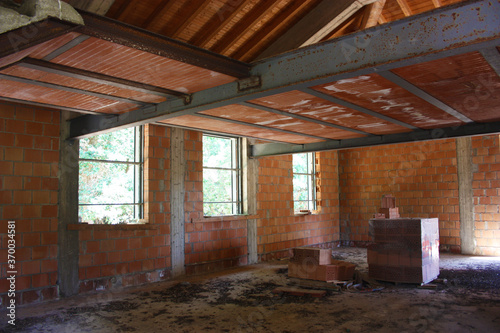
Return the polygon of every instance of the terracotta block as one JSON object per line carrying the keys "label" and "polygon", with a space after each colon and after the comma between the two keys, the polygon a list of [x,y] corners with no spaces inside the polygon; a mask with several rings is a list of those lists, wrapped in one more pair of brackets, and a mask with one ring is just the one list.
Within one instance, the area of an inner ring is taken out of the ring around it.
{"label": "terracotta block", "polygon": [[326,265],[331,263],[331,249],[325,249],[306,247],[301,248],[293,248],[293,256],[291,260],[300,263],[304,261],[304,260],[311,261],[319,265]]}
{"label": "terracotta block", "polygon": [[382,199],[381,204],[381,208],[395,208],[396,206],[395,197],[394,197],[391,195],[385,195]]}
{"label": "terracotta block", "polygon": [[398,218],[400,217],[399,212],[399,208],[395,207],[396,208],[380,208],[378,212],[385,215],[385,218],[394,219]]}
{"label": "terracotta block", "polygon": [[288,275],[291,277],[323,281],[344,280],[351,280],[354,274],[355,265],[351,263],[341,261],[333,260],[333,263],[328,265],[318,265],[311,263],[304,263],[300,264],[292,261],[289,262],[289,270]]}

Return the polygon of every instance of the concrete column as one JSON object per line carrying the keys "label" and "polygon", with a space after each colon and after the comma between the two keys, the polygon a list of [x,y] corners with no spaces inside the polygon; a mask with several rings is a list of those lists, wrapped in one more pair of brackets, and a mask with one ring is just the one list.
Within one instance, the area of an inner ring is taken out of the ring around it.
{"label": "concrete column", "polygon": [[79,269],[78,265],[79,259],[79,238],[78,231],[69,231],[67,228],[68,224],[78,223],[78,191],[79,169],[78,161],[79,151],[79,141],[75,140],[69,141],[65,139],[69,137],[69,112],[65,111],[61,111],[60,140],[60,163],[59,192],[58,245],[58,283],[60,296],[65,297],[77,294],[79,289]]}
{"label": "concrete column", "polygon": [[[258,159],[249,159],[249,144],[248,139],[242,139],[242,170],[243,174],[242,176],[243,182],[242,186],[243,194],[243,209],[245,214],[256,214],[257,210],[257,200],[258,174]],[[257,237],[257,220],[251,219],[247,221],[247,238],[248,260],[248,264],[253,264],[258,262]]]}
{"label": "concrete column", "polygon": [[460,228],[461,248],[462,254],[473,254],[475,249],[474,218],[473,191],[472,185],[473,177],[472,152],[471,137],[462,137],[456,139],[458,180],[459,184],[459,198],[460,220]]}
{"label": "concrete column", "polygon": [[170,153],[171,167],[171,247],[172,269],[172,276],[177,277],[185,274],[185,255],[184,251],[185,245],[185,228],[184,230],[185,216],[184,204],[185,200],[185,183],[186,167],[185,158],[184,135],[184,130],[177,128],[171,128],[171,149]]}

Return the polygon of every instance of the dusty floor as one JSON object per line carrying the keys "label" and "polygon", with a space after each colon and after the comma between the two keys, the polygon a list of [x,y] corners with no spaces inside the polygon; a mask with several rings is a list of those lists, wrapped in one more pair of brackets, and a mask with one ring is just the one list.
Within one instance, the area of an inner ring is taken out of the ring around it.
{"label": "dusty floor", "polygon": [[[500,332],[500,258],[473,257],[445,254],[440,254],[441,277],[447,282],[436,283],[437,288],[432,290],[419,288],[415,285],[380,283],[382,290],[362,292],[344,288],[340,291],[330,291],[322,298],[271,293],[276,287],[295,285],[287,276],[287,261],[278,261],[233,269],[215,274],[191,277],[182,281],[169,281],[146,286],[130,288],[117,292],[104,292],[18,308],[15,328],[6,325],[6,320],[0,321],[0,331],[11,332],[247,332]],[[359,264],[357,269],[362,273],[367,271],[366,250],[357,248],[340,248],[334,250],[334,257]],[[3,311],[0,318],[7,318]]]}

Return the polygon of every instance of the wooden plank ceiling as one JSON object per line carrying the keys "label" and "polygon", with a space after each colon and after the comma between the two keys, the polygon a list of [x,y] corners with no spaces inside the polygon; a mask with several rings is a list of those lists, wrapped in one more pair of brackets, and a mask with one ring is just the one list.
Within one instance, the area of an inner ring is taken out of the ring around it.
{"label": "wooden plank ceiling", "polygon": [[[191,103],[193,94],[241,80],[245,85],[254,65],[271,56],[316,43],[337,38],[377,26],[460,2],[460,0],[345,0],[332,2],[328,0],[281,0],[269,1],[247,0],[153,0],[149,1],[105,0],[66,0],[76,8],[92,11],[107,18],[81,11],[86,26],[67,25],[57,31],[55,21],[45,36],[41,32],[31,40],[25,38],[13,46],[12,37],[22,36],[22,29],[0,35],[0,40],[9,50],[0,52],[0,99],[64,109],[83,114],[123,115],[162,106]],[[181,114],[158,120],[161,124],[293,144],[305,144],[403,133],[475,123],[500,121],[500,104],[497,100],[500,80],[495,64],[498,60],[498,48],[490,48],[487,53],[476,50],[420,63],[411,64],[388,71],[354,76],[300,89],[285,90],[227,105],[219,105],[189,114]],[[462,103],[457,103],[457,96],[461,96]]]}

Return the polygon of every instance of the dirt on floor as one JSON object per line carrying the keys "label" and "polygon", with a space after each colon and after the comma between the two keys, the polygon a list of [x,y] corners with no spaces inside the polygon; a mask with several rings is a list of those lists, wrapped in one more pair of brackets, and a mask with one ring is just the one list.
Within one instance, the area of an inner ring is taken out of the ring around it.
{"label": "dirt on floor", "polygon": [[[334,248],[334,258],[357,263],[356,280],[351,283],[338,284],[338,290],[328,289],[323,297],[301,296],[273,292],[277,287],[288,286],[297,287],[298,281],[287,277],[287,260],[270,262],[227,270],[222,272],[185,278],[181,281],[167,281],[144,286],[77,296],[57,301],[17,308],[16,326],[7,325],[7,320],[0,321],[0,331],[11,332],[242,332],[464,332],[500,332],[500,258],[489,257],[468,257],[459,255],[441,254],[439,280],[431,285],[432,289],[410,284],[398,284],[370,280],[367,276],[366,249],[354,248]],[[5,312],[0,312],[2,318],[7,318]]]}

